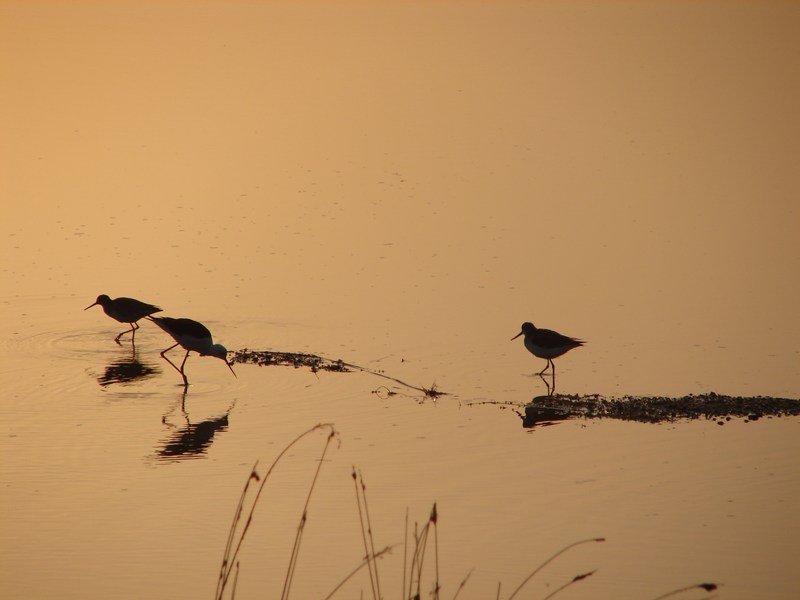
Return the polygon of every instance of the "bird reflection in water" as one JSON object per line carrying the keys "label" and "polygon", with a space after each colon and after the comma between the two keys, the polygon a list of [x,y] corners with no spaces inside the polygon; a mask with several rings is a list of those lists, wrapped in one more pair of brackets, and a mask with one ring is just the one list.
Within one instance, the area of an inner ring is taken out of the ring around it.
{"label": "bird reflection in water", "polygon": [[518,411],[514,411],[521,417],[523,427],[527,429],[532,429],[538,427],[546,427],[558,424],[559,422],[573,419],[577,416],[560,408],[549,407],[541,404],[553,399],[551,395],[545,396],[538,396],[532,399],[530,403],[524,407],[524,414]]}
{"label": "bird reflection in water", "polygon": [[215,434],[226,430],[229,424],[228,417],[236,402],[235,399],[223,414],[218,416],[192,423],[185,407],[186,392],[184,390],[180,402],[181,420],[186,422],[179,425],[175,425],[168,422],[168,418],[175,408],[171,409],[161,420],[168,427],[173,429],[168,438],[157,451],[158,459],[171,460],[178,460],[197,457],[206,453],[214,438]]}
{"label": "bird reflection in water", "polygon": [[160,373],[160,369],[155,366],[139,360],[137,351],[134,347],[130,355],[123,356],[116,359],[106,366],[104,373],[97,378],[99,385],[105,387],[114,384],[128,384],[140,380],[146,379]]}

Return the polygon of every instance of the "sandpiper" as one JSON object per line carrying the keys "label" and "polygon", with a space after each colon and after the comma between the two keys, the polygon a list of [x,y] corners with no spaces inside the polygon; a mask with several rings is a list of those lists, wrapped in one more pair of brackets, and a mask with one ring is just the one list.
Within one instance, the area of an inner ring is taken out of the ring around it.
{"label": "sandpiper", "polygon": [[115,337],[114,341],[120,344],[120,338],[126,333],[132,333],[131,341],[134,342],[135,332],[139,327],[137,321],[145,317],[161,311],[162,309],[154,305],[143,302],[132,298],[120,297],[112,300],[108,295],[103,294],[97,297],[96,301],[92,304],[83,310],[87,310],[96,305],[101,305],[105,313],[110,317],[122,323],[126,323],[131,325],[131,329],[124,331]]}
{"label": "sandpiper", "polygon": [[[195,351],[202,356],[213,356],[223,360],[235,376],[236,375],[227,359],[227,351],[225,347],[219,344],[214,344],[210,331],[202,324],[196,321],[186,318],[154,317],[147,317],[172,337],[177,342],[159,354],[183,376],[184,387],[188,387],[189,383],[184,371],[185,363],[191,351]],[[187,351],[180,368],[179,368],[164,354],[179,345]]]}
{"label": "sandpiper", "polygon": [[513,337],[512,340],[524,334],[524,345],[534,356],[548,360],[545,366],[545,368],[537,374],[541,375],[546,371],[548,366],[552,366],[553,375],[555,378],[555,367],[553,359],[562,355],[574,348],[582,346],[586,342],[574,338],[563,335],[555,331],[536,328],[531,322],[526,322],[522,324],[520,333]]}

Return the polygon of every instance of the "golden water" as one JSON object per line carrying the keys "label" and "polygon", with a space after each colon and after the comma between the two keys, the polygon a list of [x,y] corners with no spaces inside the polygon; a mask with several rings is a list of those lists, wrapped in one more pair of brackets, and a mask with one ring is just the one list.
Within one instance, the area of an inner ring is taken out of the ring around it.
{"label": "golden water", "polygon": [[[599,571],[563,593],[563,598],[649,598],[693,582],[722,581],[722,598],[795,598],[800,585],[786,568],[800,557],[798,419],[648,425],[582,420],[529,432],[515,411],[546,389],[531,373],[544,366],[512,338],[525,320],[589,341],[558,360],[558,392],[669,395],[708,392],[797,397],[800,384],[798,159],[800,79],[796,65],[800,8],[794,3],[171,2],[18,2],[0,1],[1,64],[0,401],[0,583],[7,598],[211,598],[227,530],[241,488],[256,458],[267,465],[292,438],[320,421],[335,423],[342,445],[330,453],[313,497],[293,597],[323,597],[363,557],[350,466],[364,473],[377,547],[402,541],[406,508],[421,523],[438,502],[440,571],[444,598],[475,568],[459,598],[494,598],[499,580],[505,595],[552,552],[579,539],[604,535],[608,542],[574,549],[532,580],[526,597],[541,597],[579,572]],[[177,375],[157,354],[172,343],[158,328],[142,322],[135,357],[112,339],[124,327],[89,305],[99,293],[134,297],[163,306],[165,315],[198,319],[227,347],[318,353],[451,393],[435,402],[368,373],[331,373],[237,365],[235,379],[220,361],[192,356],[186,366],[192,384],[184,399]],[[263,499],[243,551],[237,598],[278,596],[297,521],[322,443],[321,434],[293,450]],[[402,549],[380,562],[384,597],[400,597]],[[187,421],[206,424],[207,440],[186,440]],[[351,598],[370,587],[364,572],[341,592]],[[134,374],[130,382],[108,383],[107,369]]]}

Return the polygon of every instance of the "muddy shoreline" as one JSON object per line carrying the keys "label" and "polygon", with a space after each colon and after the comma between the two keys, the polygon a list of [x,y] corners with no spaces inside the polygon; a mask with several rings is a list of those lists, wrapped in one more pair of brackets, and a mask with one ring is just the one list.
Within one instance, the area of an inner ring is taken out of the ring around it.
{"label": "muddy shoreline", "polygon": [[690,395],[679,397],[635,396],[609,397],[597,394],[540,396],[533,399],[525,408],[524,420],[536,423],[574,418],[601,419],[607,418],[648,423],[658,423],[700,419],[713,420],[720,424],[735,418],[750,422],[766,417],[800,416],[800,400],[765,396],[746,397],[723,395],[711,392],[706,394]]}

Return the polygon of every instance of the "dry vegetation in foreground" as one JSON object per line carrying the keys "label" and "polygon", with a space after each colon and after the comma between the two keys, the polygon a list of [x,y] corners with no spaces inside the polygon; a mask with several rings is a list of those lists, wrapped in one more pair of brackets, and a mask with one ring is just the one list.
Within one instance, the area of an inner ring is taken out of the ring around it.
{"label": "dry vegetation in foreground", "polygon": [[[257,461],[247,478],[235,510],[222,558],[215,595],[215,600],[223,600],[226,596],[234,600],[240,568],[240,554],[264,488],[274,470],[291,448],[307,437],[317,432],[326,432],[325,440],[306,498],[296,532],[280,600],[289,599],[311,499],[326,455],[332,442],[340,436],[332,424],[318,424],[298,436],[283,449],[264,472],[259,474]],[[415,522],[409,539],[408,511],[406,511],[405,536],[403,543],[402,600],[421,600],[424,594],[434,600],[442,598],[442,587],[439,577],[438,510],[435,502],[427,520],[422,526]],[[378,600],[394,596],[381,588],[378,561],[398,545],[375,549],[364,478],[354,466],[352,473],[361,530],[361,538],[364,549],[364,557],[323,599],[330,600],[357,574],[366,568],[369,579],[369,597]],[[591,538],[572,543],[556,552],[532,570],[508,596],[501,596],[502,586],[498,583],[496,598],[506,600],[514,599],[529,581],[550,563],[574,547],[593,542],[603,542],[606,538]],[[684,597],[685,592],[699,589],[711,594],[719,588],[716,583],[700,583],[676,589],[651,600]],[[576,575],[548,594],[543,600],[549,600],[567,588],[590,577],[595,571]],[[457,585],[450,598],[456,600],[468,583],[471,571]],[[709,600],[717,596],[706,596],[703,600]]]}

